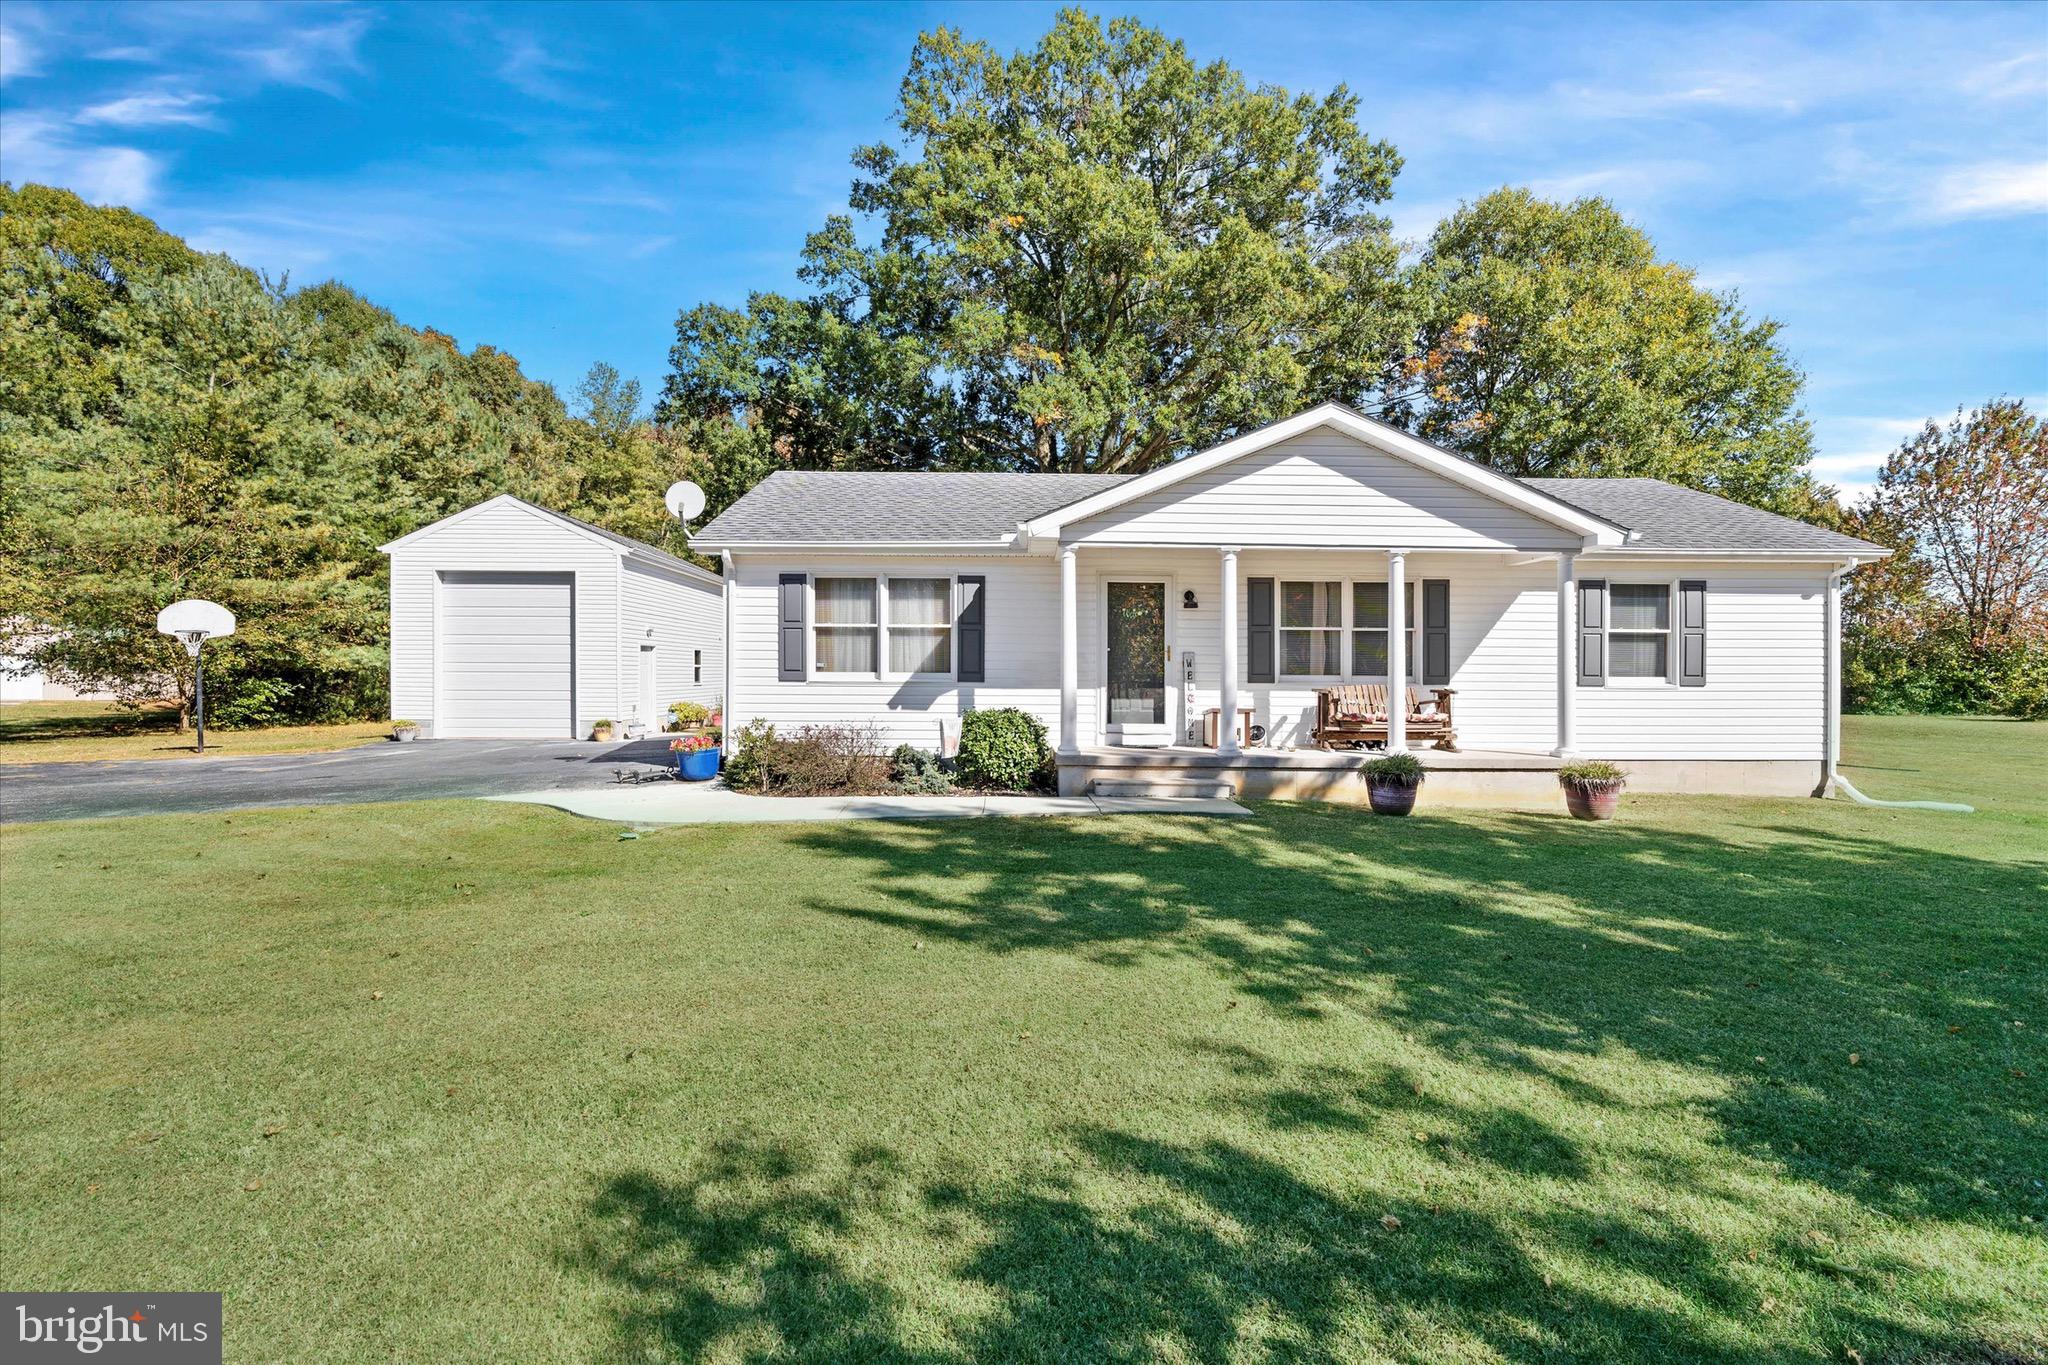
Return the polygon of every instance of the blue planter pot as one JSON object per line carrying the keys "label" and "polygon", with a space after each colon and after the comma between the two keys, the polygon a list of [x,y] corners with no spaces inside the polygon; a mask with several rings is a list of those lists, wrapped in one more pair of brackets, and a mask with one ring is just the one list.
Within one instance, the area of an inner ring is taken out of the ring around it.
{"label": "blue planter pot", "polygon": [[682,779],[690,781],[707,781],[716,777],[720,769],[722,753],[717,747],[678,755],[678,768]]}

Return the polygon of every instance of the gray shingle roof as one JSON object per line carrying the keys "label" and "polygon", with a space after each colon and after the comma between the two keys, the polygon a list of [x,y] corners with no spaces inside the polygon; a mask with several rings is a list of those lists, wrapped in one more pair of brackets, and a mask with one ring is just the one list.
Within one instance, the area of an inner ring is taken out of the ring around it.
{"label": "gray shingle roof", "polygon": [[1862,553],[1883,552],[1881,547],[1807,523],[1652,478],[1523,478],[1519,482],[1594,515],[1635,531],[1630,549],[1717,550]]}
{"label": "gray shingle roof", "polygon": [[[1002,541],[1022,522],[1109,489],[1135,476],[1013,473],[777,471],[699,531],[692,541],[707,547],[753,543],[841,544]],[[1822,528],[1650,478],[1528,478],[1519,482],[1556,500],[1637,533],[1629,549],[1870,553],[1881,548]]]}
{"label": "gray shingle roof", "polygon": [[884,543],[932,541],[997,542],[1015,531],[1017,524],[1108,489],[1134,476],[1104,475],[955,472],[929,473],[806,471],[776,471],[695,534],[692,541],[710,546],[753,542]]}

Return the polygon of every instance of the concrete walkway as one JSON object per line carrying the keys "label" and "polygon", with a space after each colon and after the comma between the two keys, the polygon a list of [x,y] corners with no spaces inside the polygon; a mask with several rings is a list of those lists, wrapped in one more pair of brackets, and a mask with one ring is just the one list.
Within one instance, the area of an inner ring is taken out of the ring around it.
{"label": "concrete walkway", "polygon": [[1248,816],[1253,812],[1231,800],[1209,800],[990,795],[922,796],[768,797],[731,792],[721,783],[650,782],[636,785],[576,790],[553,789],[492,796],[491,800],[540,804],[581,816],[643,827],[691,824],[842,821],[860,819],[951,819],[996,816],[1084,816],[1137,813]]}

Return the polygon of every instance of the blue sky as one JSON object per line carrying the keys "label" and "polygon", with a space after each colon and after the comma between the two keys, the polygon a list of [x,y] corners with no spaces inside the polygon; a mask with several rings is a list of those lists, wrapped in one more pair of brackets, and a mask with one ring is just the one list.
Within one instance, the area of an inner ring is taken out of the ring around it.
{"label": "blue sky", "polygon": [[[914,35],[945,23],[1013,49],[1043,33],[1055,11],[1039,4],[719,6],[44,4],[11,0],[0,12],[0,176],[53,183],[141,209],[192,242],[301,283],[338,276],[411,322],[502,347],[567,393],[593,360],[606,359],[658,391],[677,310],[705,299],[737,304],[753,289],[791,289],[802,235],[845,203],[852,147],[891,136],[890,112]],[[1317,92],[1343,82],[1361,97],[1361,122],[1406,157],[1389,212],[1403,236],[1418,237],[1457,202],[1510,182],[1556,196],[1603,193],[1706,281],[1787,324],[1783,340],[1807,372],[1824,478],[1854,489],[1919,421],[1997,394],[2048,395],[2048,6],[1204,5],[1122,6],[1260,81]]]}

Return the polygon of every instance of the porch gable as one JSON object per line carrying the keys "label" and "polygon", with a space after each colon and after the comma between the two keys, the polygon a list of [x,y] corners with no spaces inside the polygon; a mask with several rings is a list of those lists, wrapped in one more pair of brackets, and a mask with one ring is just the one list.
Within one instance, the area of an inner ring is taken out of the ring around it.
{"label": "porch gable", "polygon": [[1575,550],[1586,546],[1589,532],[1544,517],[1327,423],[1239,455],[1057,528],[1062,542],[1083,545],[1318,547],[1400,546],[1412,549]]}

